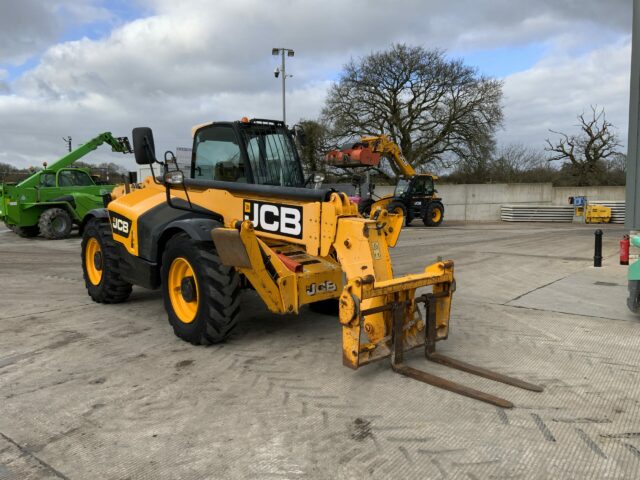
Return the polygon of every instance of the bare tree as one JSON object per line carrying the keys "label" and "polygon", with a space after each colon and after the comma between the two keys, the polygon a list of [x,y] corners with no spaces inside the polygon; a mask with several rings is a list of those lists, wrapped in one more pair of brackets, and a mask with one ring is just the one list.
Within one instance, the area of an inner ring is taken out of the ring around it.
{"label": "bare tree", "polygon": [[72,167],[88,169],[91,173],[91,175],[98,177],[101,182],[110,182],[119,183],[124,179],[128,172],[126,167],[112,162],[104,162],[97,165],[81,161],[76,161]]}
{"label": "bare tree", "polygon": [[519,144],[509,144],[498,147],[491,152],[479,152],[475,155],[465,158],[458,162],[454,170],[449,174],[445,176],[447,180],[457,183],[517,183],[530,181],[541,165],[550,169],[547,163],[542,160],[540,153],[529,147]]}
{"label": "bare tree", "polygon": [[561,160],[570,162],[571,172],[575,178],[578,185],[591,185],[599,183],[601,175],[606,171],[608,160],[620,154],[618,148],[621,146],[615,133],[613,124],[606,120],[604,108],[600,110],[591,105],[591,115],[586,118],[584,113],[578,115],[579,124],[575,125],[580,128],[579,134],[569,135],[553,130],[549,130],[561,137],[553,144],[548,138],[545,150],[551,153],[547,161],[554,161]]}
{"label": "bare tree", "polygon": [[364,134],[387,134],[399,145],[408,161],[418,170],[427,163],[452,157],[461,158],[470,155],[482,146],[492,145],[494,131],[501,125],[503,116],[500,103],[502,96],[502,82],[479,75],[476,69],[466,65],[460,60],[448,60],[442,50],[431,50],[399,44],[386,51],[373,53],[357,61],[352,60],[345,65],[340,80],[331,87],[323,111],[323,117],[332,128],[335,135],[342,138]]}
{"label": "bare tree", "polygon": [[305,140],[304,145],[301,145],[299,149],[301,160],[306,174],[323,171],[325,170],[324,155],[334,146],[330,143],[329,136],[328,127],[320,121],[312,120],[305,120],[303,119],[298,122],[303,128],[305,133]]}

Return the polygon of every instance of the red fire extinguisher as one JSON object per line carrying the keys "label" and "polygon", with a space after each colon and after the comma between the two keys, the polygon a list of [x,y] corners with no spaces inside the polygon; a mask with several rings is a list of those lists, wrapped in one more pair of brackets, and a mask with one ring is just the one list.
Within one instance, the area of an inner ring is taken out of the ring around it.
{"label": "red fire extinguisher", "polygon": [[620,265],[629,265],[629,256],[630,240],[629,235],[624,235],[622,240],[620,240]]}

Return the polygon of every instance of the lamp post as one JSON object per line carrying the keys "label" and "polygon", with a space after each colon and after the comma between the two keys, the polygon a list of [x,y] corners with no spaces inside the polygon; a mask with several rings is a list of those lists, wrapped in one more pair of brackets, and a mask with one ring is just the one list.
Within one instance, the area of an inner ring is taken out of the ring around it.
{"label": "lamp post", "polygon": [[287,75],[285,65],[285,54],[289,57],[294,57],[294,50],[286,48],[272,48],[272,55],[276,56],[281,54],[281,65],[274,70],[274,75],[277,79],[281,74],[282,78],[282,112],[283,122],[286,126],[286,103],[285,99],[286,77],[292,77],[292,75]]}

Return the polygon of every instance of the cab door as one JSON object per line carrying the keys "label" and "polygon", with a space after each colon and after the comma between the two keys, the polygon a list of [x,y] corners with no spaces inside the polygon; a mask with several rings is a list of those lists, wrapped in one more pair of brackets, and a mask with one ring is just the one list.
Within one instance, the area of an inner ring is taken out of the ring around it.
{"label": "cab door", "polygon": [[[422,176],[415,176],[412,183],[409,202],[412,213],[412,217],[417,217],[421,216],[421,212],[426,206],[428,202],[428,196],[429,186],[427,181],[432,179]],[[431,180],[431,193],[432,194],[433,183]]]}
{"label": "cab door", "polygon": [[81,218],[88,211],[101,204],[101,196],[108,193],[112,190],[107,186],[96,185],[88,173],[82,170],[74,169],[62,169],[57,172],[56,179],[57,188],[51,190],[48,200],[54,200],[59,198],[72,196],[75,213]]}

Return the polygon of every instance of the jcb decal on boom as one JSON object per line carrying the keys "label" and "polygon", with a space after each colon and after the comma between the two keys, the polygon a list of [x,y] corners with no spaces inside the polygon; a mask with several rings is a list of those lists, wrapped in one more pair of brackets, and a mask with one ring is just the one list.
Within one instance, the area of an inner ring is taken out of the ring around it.
{"label": "jcb decal on boom", "polygon": [[302,219],[302,207],[293,205],[288,205],[249,200],[244,200],[243,215],[244,220],[250,220],[256,230],[301,239],[303,234]]}
{"label": "jcb decal on boom", "polygon": [[109,213],[111,224],[112,231],[116,234],[126,238],[128,238],[131,228],[131,221],[125,217],[119,214],[110,211]]}
{"label": "jcb decal on boom", "polygon": [[335,283],[331,281],[326,281],[318,283],[312,283],[306,287],[306,292],[308,296],[313,296],[317,294],[327,293],[336,291],[337,287]]}

